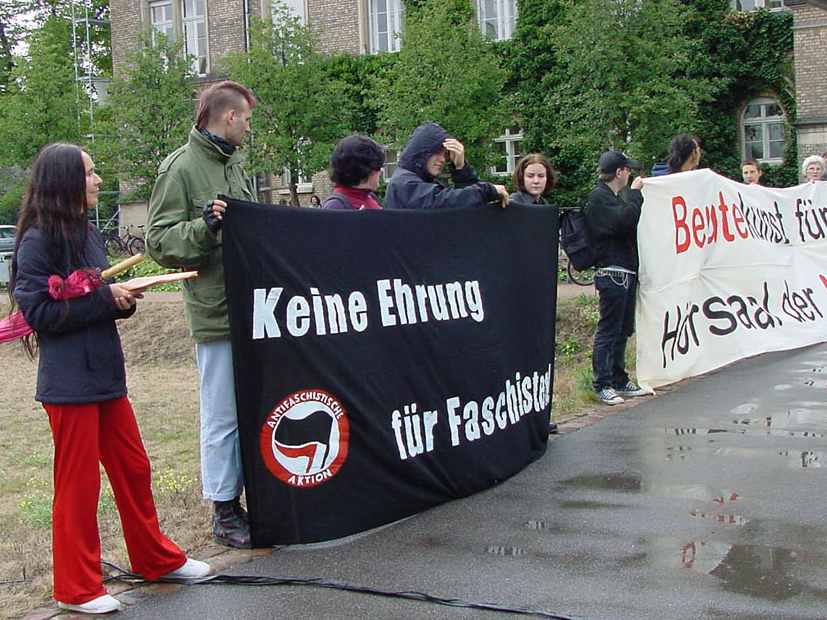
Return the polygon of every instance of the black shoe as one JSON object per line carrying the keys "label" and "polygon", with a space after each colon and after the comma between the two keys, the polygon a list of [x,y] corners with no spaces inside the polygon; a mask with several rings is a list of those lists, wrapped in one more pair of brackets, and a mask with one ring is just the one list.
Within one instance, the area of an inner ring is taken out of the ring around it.
{"label": "black shoe", "polygon": [[216,542],[223,545],[236,548],[251,548],[251,537],[248,523],[237,513],[236,508],[237,499],[233,500],[214,502],[213,527],[213,535]]}
{"label": "black shoe", "polygon": [[233,501],[233,507],[235,514],[239,516],[245,523],[249,525],[249,517],[247,511],[242,507],[240,502],[240,498],[235,498]]}
{"label": "black shoe", "polygon": [[558,426],[556,423],[550,422],[548,426],[548,430],[549,434],[558,434],[559,430],[558,431]]}

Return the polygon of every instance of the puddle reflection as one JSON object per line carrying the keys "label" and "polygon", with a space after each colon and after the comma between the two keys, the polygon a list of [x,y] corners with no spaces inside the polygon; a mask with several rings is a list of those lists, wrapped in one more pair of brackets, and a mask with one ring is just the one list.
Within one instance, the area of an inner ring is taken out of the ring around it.
{"label": "puddle reflection", "polygon": [[682,545],[679,552],[680,567],[719,578],[726,590],[770,600],[784,600],[806,593],[824,599],[827,595],[827,590],[819,586],[807,583],[808,566],[812,564],[823,564],[824,558],[815,554],[780,548],[774,548],[756,545],[733,545],[721,542],[698,540]]}
{"label": "puddle reflection", "polygon": [[541,520],[530,520],[523,525],[530,530],[544,530],[549,528],[548,522]]}
{"label": "puddle reflection", "polygon": [[526,550],[520,547],[491,545],[486,548],[486,552],[493,555],[512,557],[518,557],[526,555]]}
{"label": "puddle reflection", "polygon": [[568,486],[579,488],[610,490],[629,491],[641,491],[641,479],[640,474],[622,472],[624,473],[614,473],[591,475],[582,475],[562,481],[561,484]]}
{"label": "puddle reflection", "polygon": [[692,459],[698,459],[710,457],[725,457],[746,458],[766,460],[770,458],[784,460],[789,468],[796,469],[813,469],[822,468],[827,461],[827,453],[822,451],[804,450],[767,450],[747,448],[715,448],[708,446],[671,446],[666,448],[665,460],[669,462],[686,461]]}
{"label": "puddle reflection", "polygon": [[[672,428],[668,427],[664,429],[667,435],[684,436],[695,435],[699,436],[725,434],[782,437],[787,438],[816,439],[825,437],[825,433],[808,430],[785,430],[781,428],[772,428],[772,417],[759,420],[733,420],[732,423],[738,425],[756,425],[767,430],[739,428],[716,428],[688,427]],[[820,427],[825,425],[820,420]]]}
{"label": "puddle reflection", "polygon": [[688,514],[695,518],[712,521],[720,524],[742,526],[747,524],[749,520],[739,515],[733,514],[728,514],[717,512],[704,512],[697,510],[693,510]]}

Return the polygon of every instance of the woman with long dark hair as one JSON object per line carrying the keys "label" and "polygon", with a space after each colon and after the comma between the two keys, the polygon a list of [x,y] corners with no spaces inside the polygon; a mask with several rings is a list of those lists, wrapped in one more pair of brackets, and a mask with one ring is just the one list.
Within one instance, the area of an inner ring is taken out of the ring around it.
{"label": "woman with long dark hair", "polygon": [[189,558],[161,533],[152,496],[150,465],[126,390],[124,360],[115,320],[128,318],[135,312],[136,296],[117,284],[104,285],[79,298],[57,301],[49,293],[49,276],[66,277],[75,270],[98,270],[108,266],[103,240],[87,218],[88,209],[96,204],[101,181],[88,154],[73,144],[52,144],[42,148],[33,164],[30,183],[21,207],[10,279],[11,302],[18,305],[35,334],[25,342],[30,355],[39,352],[36,398],[47,412],[54,442],[54,498],[52,510],[53,595],[62,609],[97,614],[120,610],[120,602],[106,593],[101,572],[101,553],[97,517],[100,483],[99,463],[103,464],[110,481],[123,528],[132,570],[153,581],[162,577],[190,579],[207,575],[209,565]]}
{"label": "woman with long dark hair", "polygon": [[688,134],[679,134],[673,138],[670,148],[670,154],[667,160],[667,165],[669,174],[694,170],[698,168],[702,155],[702,151],[700,140],[695,136]]}

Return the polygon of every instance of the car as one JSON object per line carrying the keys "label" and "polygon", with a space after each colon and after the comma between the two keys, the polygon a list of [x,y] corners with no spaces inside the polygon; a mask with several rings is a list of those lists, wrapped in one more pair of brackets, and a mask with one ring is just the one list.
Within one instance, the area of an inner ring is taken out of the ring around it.
{"label": "car", "polygon": [[13,252],[15,243],[16,227],[8,225],[0,225],[0,253],[8,253]]}

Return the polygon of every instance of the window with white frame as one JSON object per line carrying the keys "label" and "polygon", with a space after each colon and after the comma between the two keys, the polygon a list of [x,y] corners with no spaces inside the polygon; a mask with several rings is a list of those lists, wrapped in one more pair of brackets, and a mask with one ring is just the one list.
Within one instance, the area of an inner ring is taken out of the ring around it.
{"label": "window with white frame", "polygon": [[172,0],[161,0],[163,1],[151,2],[149,5],[149,14],[151,26],[151,41],[153,45],[157,44],[156,34],[161,33],[170,41],[174,41],[176,37],[174,22]]}
{"label": "window with white frame", "polygon": [[496,40],[506,40],[511,38],[515,27],[517,8],[516,0],[476,0],[477,16],[482,33],[487,37]]}
{"label": "window with white frame", "polygon": [[766,98],[761,98],[750,101],[744,109],[743,116],[744,158],[766,163],[779,163],[783,162],[785,143],[784,112],[777,100]]}
{"label": "window with white frame", "polygon": [[[312,180],[307,178],[303,171],[299,171],[298,177],[296,181],[297,192],[304,193],[312,191]],[[281,177],[281,188],[280,193],[289,193],[289,189],[291,178],[289,168],[285,167]]]}
{"label": "window with white frame", "polygon": [[305,0],[277,0],[271,4],[272,10],[275,14],[275,10],[279,5],[286,6],[287,9],[290,16],[298,18],[302,25],[306,25],[307,19]]}
{"label": "window with white frame", "polygon": [[398,150],[388,147],[385,150],[385,162],[382,169],[381,178],[384,182],[388,182],[398,166]]}
{"label": "window with white frame", "polygon": [[370,53],[399,51],[401,42],[399,37],[401,33],[404,8],[402,0],[368,0],[368,9],[370,38]]}
{"label": "window with white frame", "polygon": [[515,127],[506,129],[504,134],[494,141],[494,145],[496,153],[496,164],[491,168],[491,172],[496,175],[505,176],[512,174],[516,167],[517,163],[522,156],[522,146],[523,134],[521,129]]}
{"label": "window with white frame", "polygon": [[766,8],[770,10],[778,10],[786,8],[784,0],[731,0],[731,6],[734,10],[741,11],[751,11]]}
{"label": "window with white frame", "polygon": [[194,57],[193,70],[199,75],[205,75],[208,69],[207,36],[205,0],[183,0],[182,22],[186,53]]}

